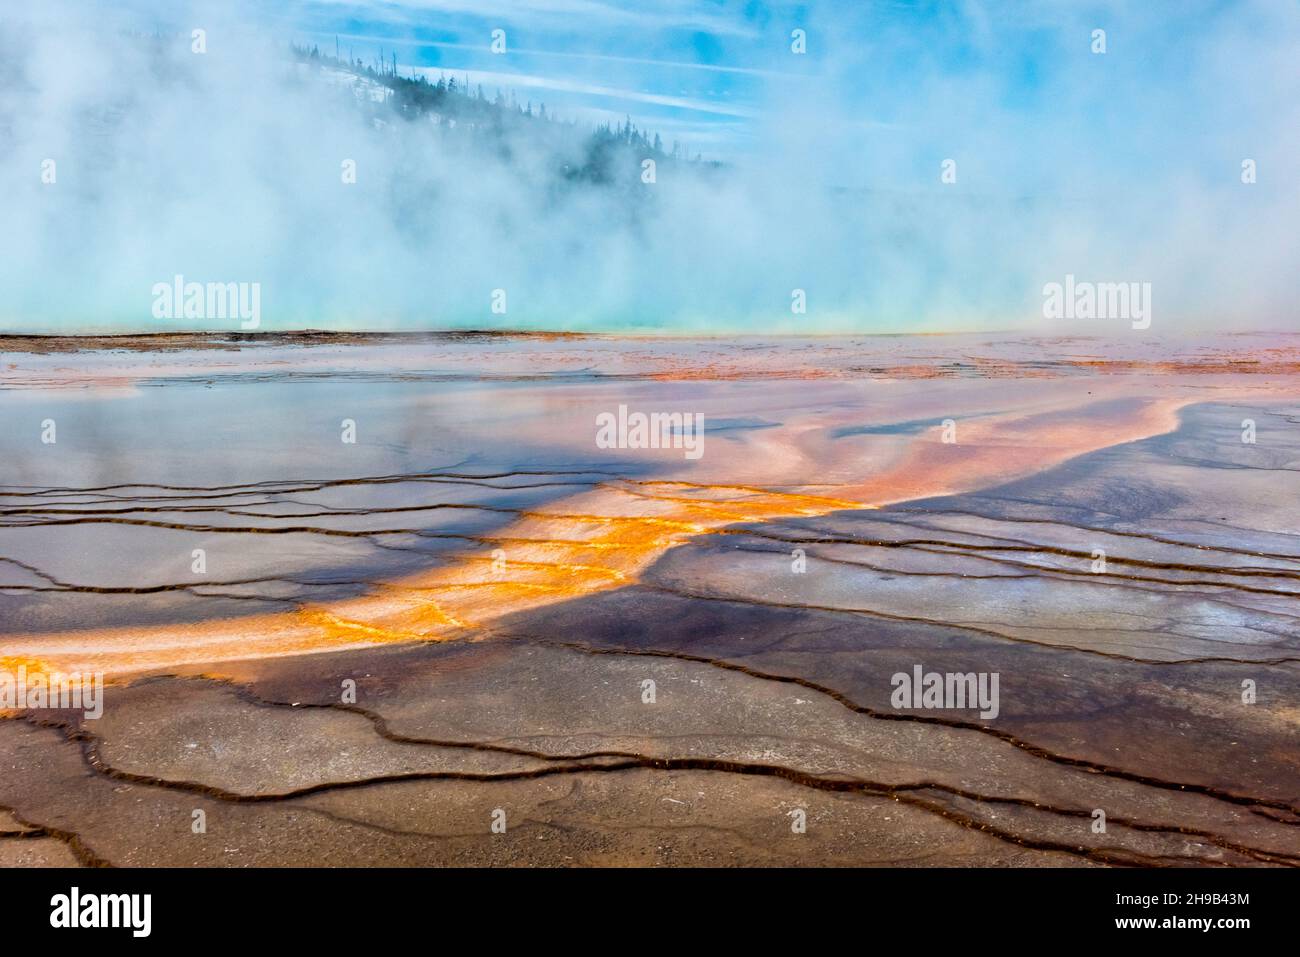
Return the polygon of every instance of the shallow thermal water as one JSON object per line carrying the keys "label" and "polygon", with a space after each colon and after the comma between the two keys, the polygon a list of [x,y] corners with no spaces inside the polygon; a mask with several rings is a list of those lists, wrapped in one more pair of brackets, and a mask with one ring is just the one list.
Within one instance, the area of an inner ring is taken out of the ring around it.
{"label": "shallow thermal water", "polygon": [[[1300,764],[1295,734],[1300,655],[1300,389],[1294,338],[1227,337],[1174,347],[1086,340],[993,342],[988,336],[778,341],[479,338],[230,347],[207,341],[82,353],[18,344],[0,358],[0,660],[35,670],[102,670],[110,684],[103,719],[0,723],[0,750],[14,762],[46,761],[48,786],[0,797],[17,816],[90,832],[80,844],[48,846],[50,859],[211,863],[204,847],[131,828],[141,806],[116,802],[110,782],[127,777],[161,820],[196,801],[230,802],[261,863],[315,863],[365,847],[375,863],[491,862],[503,850],[466,835],[466,822],[504,794],[552,841],[511,844],[512,862],[800,863],[811,853],[836,863],[1296,863]],[[997,715],[895,706],[891,678],[916,668],[1000,675]],[[676,448],[602,448],[596,441],[598,416],[620,408],[705,416],[700,458]],[[798,806],[820,822],[811,842],[792,841],[785,813]],[[360,683],[356,707],[337,709],[343,679]],[[85,761],[108,786],[74,788]],[[1096,808],[1106,808],[1113,827],[1091,831]],[[325,811],[305,826],[289,809]]]}

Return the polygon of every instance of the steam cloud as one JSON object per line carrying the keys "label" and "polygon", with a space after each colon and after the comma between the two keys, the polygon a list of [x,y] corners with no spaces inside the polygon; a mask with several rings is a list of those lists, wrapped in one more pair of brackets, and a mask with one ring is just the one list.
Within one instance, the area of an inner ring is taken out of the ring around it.
{"label": "steam cloud", "polygon": [[[1004,4],[957,6],[917,27],[857,5],[817,4],[801,15],[779,10],[768,17],[774,71],[749,150],[715,169],[673,164],[635,196],[622,187],[555,182],[565,146],[522,129],[503,152],[425,122],[373,122],[345,90],[290,62],[287,37],[249,7],[195,6],[188,18],[207,31],[207,54],[192,54],[188,30],[152,39],[108,5],[56,0],[25,12],[7,11],[0,27],[0,182],[6,221],[0,233],[0,331],[69,332],[237,328],[235,321],[159,321],[151,315],[151,288],[177,274],[199,281],[261,283],[263,329],[531,328],[607,331],[732,332],[909,331],[1020,327],[1050,332],[1121,332],[1128,324],[1053,324],[1040,315],[1042,285],[1065,278],[1152,283],[1155,328],[1293,328],[1300,197],[1296,184],[1300,123],[1300,24],[1293,4],[1103,6],[1083,13]],[[789,27],[808,30],[809,58],[793,63]],[[1090,31],[1106,28],[1108,53],[1090,54]],[[806,290],[808,314],[791,314],[793,289]],[[507,290],[506,315],[489,310],[493,289]],[[945,158],[957,160],[957,183],[939,182]],[[1255,160],[1259,182],[1242,184],[1240,163]],[[340,182],[344,159],[356,160],[357,183]],[[40,182],[46,159],[56,161],[57,184]],[[1046,55],[1025,59],[1025,36]]]}

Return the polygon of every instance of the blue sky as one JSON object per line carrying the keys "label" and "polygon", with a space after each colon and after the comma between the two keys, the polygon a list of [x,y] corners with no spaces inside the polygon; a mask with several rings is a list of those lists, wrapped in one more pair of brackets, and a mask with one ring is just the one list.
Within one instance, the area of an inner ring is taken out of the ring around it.
{"label": "blue sky", "polygon": [[[340,52],[372,60],[382,48],[389,58],[395,50],[400,67],[467,74],[491,96],[496,89],[513,89],[521,103],[530,100],[565,118],[588,122],[621,121],[626,115],[695,151],[718,157],[745,151],[752,140],[752,122],[761,109],[768,84],[817,67],[787,53],[789,31],[804,23],[802,6],[759,3],[670,2],[657,4],[611,3],[600,0],[408,0],[363,4],[346,0],[309,0],[288,5],[277,18],[285,30],[332,53],[337,35]],[[491,53],[492,30],[505,30],[507,53]]]}

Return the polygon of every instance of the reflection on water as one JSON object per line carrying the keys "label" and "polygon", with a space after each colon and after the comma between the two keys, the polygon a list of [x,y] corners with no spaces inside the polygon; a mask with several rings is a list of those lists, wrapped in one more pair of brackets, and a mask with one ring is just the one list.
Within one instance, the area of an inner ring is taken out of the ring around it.
{"label": "reflection on water", "polygon": [[[232,354],[222,351],[14,356],[0,408],[11,427],[0,434],[0,592],[6,654],[119,673],[211,661],[446,637],[482,637],[505,615],[639,582],[644,571],[676,545],[738,524],[825,515],[978,489],[1041,472],[1082,453],[1173,430],[1179,408],[1205,396],[1270,395],[1280,391],[1275,380],[1239,375],[1226,383],[1202,376],[1107,376],[1103,387],[1087,373],[1023,379],[913,376],[679,379],[656,370],[676,348],[680,368],[699,360],[696,352],[660,343],[629,345],[631,378],[607,375],[622,368],[611,360],[608,342],[523,341],[561,375],[500,375],[521,361],[512,349],[496,348],[481,375],[363,377],[380,359],[395,360],[392,344],[330,347],[328,356],[283,346]],[[705,417],[705,455],[692,461],[673,449],[600,449],[595,442],[595,419],[619,406],[699,413]],[[763,369],[771,353],[751,344],[712,343],[710,361]],[[843,372],[843,342],[799,346],[817,349]],[[593,354],[614,367],[592,370]]]}

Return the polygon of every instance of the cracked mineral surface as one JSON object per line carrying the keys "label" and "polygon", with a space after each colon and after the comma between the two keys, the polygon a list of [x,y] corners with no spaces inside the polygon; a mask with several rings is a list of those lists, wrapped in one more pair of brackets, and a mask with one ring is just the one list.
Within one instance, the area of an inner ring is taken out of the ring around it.
{"label": "cracked mineral surface", "polygon": [[[318,336],[172,336],[114,340],[0,339],[0,673],[105,675],[104,714],[9,706],[0,720],[0,865],[1148,865],[1297,866],[1300,858],[1300,336],[1226,336],[1194,342],[960,336],[638,341],[576,336]],[[620,406],[704,414],[703,456],[690,461],[677,449],[599,449],[595,418]],[[967,706],[899,707],[893,678],[923,671],[1000,677],[996,718]]]}

